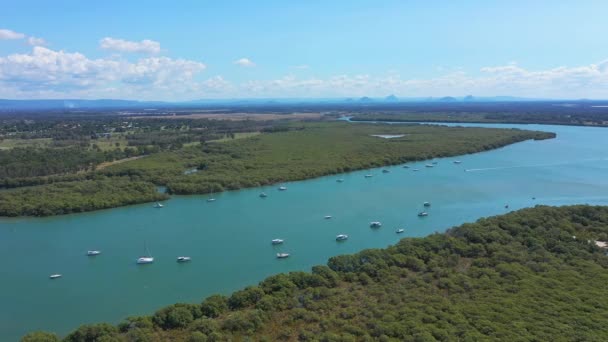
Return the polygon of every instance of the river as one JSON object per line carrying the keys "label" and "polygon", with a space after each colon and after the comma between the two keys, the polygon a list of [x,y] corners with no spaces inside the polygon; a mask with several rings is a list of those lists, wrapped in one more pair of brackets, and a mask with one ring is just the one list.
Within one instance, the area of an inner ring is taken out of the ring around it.
{"label": "river", "polygon": [[[462,126],[509,127],[557,132],[557,139],[523,142],[492,151],[452,158],[438,159],[435,168],[425,168],[425,162],[407,164],[411,167],[389,166],[390,174],[374,169],[286,184],[288,191],[278,191],[276,187],[264,187],[216,194],[216,202],[206,202],[207,196],[174,196],[161,210],[146,204],[88,213],[46,218],[0,219],[0,341],[12,341],[32,330],[54,331],[63,335],[82,324],[102,321],[116,323],[127,316],[148,314],[165,305],[177,302],[199,302],[208,295],[218,293],[226,294],[276,273],[297,270],[309,270],[311,266],[324,263],[331,256],[394,244],[402,237],[420,237],[480,218],[539,204],[558,205],[586,203],[608,205],[608,129],[602,128],[538,125],[466,124]],[[152,265],[135,265],[135,259],[144,253],[144,242],[156,260]],[[417,217],[424,201],[432,202],[428,218]],[[192,256],[192,263],[176,264],[176,256]],[[85,256],[88,249],[99,249],[103,253],[95,258]],[[369,229],[369,221],[382,221],[381,229]],[[344,233],[351,238],[339,244],[334,236]],[[292,253],[289,259],[275,259],[276,252]],[[269,241],[274,238],[285,239],[284,245],[272,246]],[[62,278],[54,280],[47,278],[54,273],[64,274]],[[405,228],[404,234],[395,234],[395,228]],[[266,199],[258,196],[263,191],[269,195]],[[374,177],[364,178],[370,172]]]}

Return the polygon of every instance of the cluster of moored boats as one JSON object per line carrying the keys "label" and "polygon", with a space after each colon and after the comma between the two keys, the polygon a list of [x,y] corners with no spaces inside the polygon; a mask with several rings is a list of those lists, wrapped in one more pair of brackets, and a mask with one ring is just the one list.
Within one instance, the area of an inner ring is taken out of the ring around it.
{"label": "cluster of moored boats", "polygon": [[[136,264],[150,264],[154,262],[154,259],[147,250],[145,247],[146,251],[146,256],[142,256],[136,259]],[[91,257],[97,256],[101,254],[101,250],[88,250],[85,255]],[[191,257],[187,256],[178,256],[176,260],[179,263],[183,263],[191,261]],[[58,274],[52,274],[48,277],[51,279],[57,279],[62,277],[62,274],[56,273]]]}
{"label": "cluster of moored boats", "polygon": [[[143,256],[137,259],[137,264],[149,264],[154,262],[154,257],[147,255],[149,256]],[[350,237],[345,234],[340,234],[335,237],[336,241],[345,241]],[[380,228],[383,224],[378,221],[373,221],[369,223],[371,228]],[[187,262],[191,261],[191,258],[187,256],[181,256],[177,258],[177,262]],[[276,258],[281,259],[287,258],[291,255],[288,253],[276,253]],[[284,243],[283,239],[276,238],[276,239],[271,240],[272,245],[279,245]],[[431,168],[438,164],[437,160],[425,165],[426,168]],[[418,217],[425,217],[429,215],[427,211],[424,210],[418,213]],[[88,251],[87,255],[92,256],[100,254],[100,251]],[[156,202],[153,207],[156,208],[162,208],[165,206],[159,202]],[[396,234],[400,234],[406,231],[402,228],[397,228],[395,232]],[[264,192],[263,192],[259,194],[259,198],[265,198],[269,196]],[[286,191],[288,187],[284,186],[279,186],[278,191]],[[424,202],[423,205],[426,209],[431,206],[430,202]],[[55,279],[62,276],[59,274],[54,274],[49,277]],[[216,199],[212,197],[209,197],[206,202],[214,202]],[[344,182],[344,178],[340,178],[335,181],[339,183]],[[383,169],[381,173],[390,173],[389,169]],[[332,215],[326,215],[323,219],[331,219]],[[370,178],[374,176],[371,174],[367,174],[363,177]],[[461,164],[461,161],[457,160],[453,164]],[[403,168],[409,169],[410,165],[404,165]],[[412,171],[420,171],[416,168],[413,168]]]}

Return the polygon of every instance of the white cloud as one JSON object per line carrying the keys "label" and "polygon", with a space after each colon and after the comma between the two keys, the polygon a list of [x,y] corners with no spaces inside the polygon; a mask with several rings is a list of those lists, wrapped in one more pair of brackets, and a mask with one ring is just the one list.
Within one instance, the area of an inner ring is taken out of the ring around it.
{"label": "white cloud", "polygon": [[158,42],[146,39],[138,42],[134,41],[130,41],[108,37],[106,37],[100,40],[100,46],[102,49],[120,52],[139,53],[156,54],[161,51],[160,43]]}
{"label": "white cloud", "polygon": [[47,43],[44,39],[31,36],[27,38],[27,43],[32,46],[43,46],[47,45]]}
{"label": "white cloud", "polygon": [[169,95],[174,95],[180,92],[186,92],[197,83],[193,80],[197,74],[203,71],[206,67],[203,63],[181,59],[173,59],[166,57],[153,57],[140,59],[134,62],[117,59],[89,59],[84,54],[52,50],[44,47],[35,46],[30,54],[15,54],[0,58],[0,89],[11,89],[13,93],[28,97],[38,97],[42,94],[55,93],[64,95],[88,93],[94,97],[107,93],[109,89],[117,90],[115,96],[122,97],[129,95],[138,98],[143,95],[150,94],[158,95],[164,92]]}
{"label": "white cloud", "polygon": [[121,98],[167,100],[192,99],[211,97],[220,98],[251,97],[344,97],[367,96],[376,97],[394,94],[401,97],[460,96],[471,94],[478,96],[508,95],[530,97],[571,98],[608,98],[608,60],[595,64],[571,67],[559,67],[540,70],[529,70],[515,63],[480,68],[478,72],[473,74],[460,69],[446,68],[441,76],[426,78],[410,78],[395,71],[380,76],[368,74],[345,74],[322,77],[298,77],[290,75],[274,79],[255,79],[234,83],[219,75],[200,81],[199,76],[206,68],[205,64],[197,61],[159,56],[153,56],[131,60],[116,56],[97,59],[92,59],[80,53],[55,50],[35,45],[30,53],[8,55],[0,58],[0,98],[67,98],[71,97],[94,98]]}
{"label": "white cloud", "polygon": [[252,67],[256,65],[256,64],[247,58],[240,58],[233,63],[243,67]]}
{"label": "white cloud", "polygon": [[0,40],[16,40],[25,38],[26,36],[25,34],[12,31],[13,30],[4,29],[0,29]]}

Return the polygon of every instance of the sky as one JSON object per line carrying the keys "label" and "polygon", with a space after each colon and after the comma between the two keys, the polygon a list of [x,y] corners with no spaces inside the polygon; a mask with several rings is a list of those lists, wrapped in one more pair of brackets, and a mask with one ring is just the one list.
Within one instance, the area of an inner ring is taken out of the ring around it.
{"label": "sky", "polygon": [[0,5],[0,99],[99,98],[176,101],[219,98],[301,98],[382,97],[393,94],[399,97],[486,96],[517,96],[533,98],[608,99],[608,45],[606,41],[608,1],[515,0],[499,1],[332,0],[283,1],[279,0],[236,1],[154,1],[38,1],[20,0]]}

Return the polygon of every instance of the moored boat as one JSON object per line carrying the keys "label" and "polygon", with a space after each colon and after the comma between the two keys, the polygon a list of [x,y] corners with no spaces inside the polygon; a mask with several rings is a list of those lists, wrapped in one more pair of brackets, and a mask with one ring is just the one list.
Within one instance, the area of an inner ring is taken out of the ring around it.
{"label": "moored boat", "polygon": [[282,244],[285,241],[282,239],[277,239],[279,238],[271,240],[271,243],[274,245]]}
{"label": "moored boat", "polygon": [[330,219],[333,217],[331,215],[328,215],[324,216],[324,219]]}
{"label": "moored boat", "polygon": [[370,227],[373,228],[378,228],[382,226],[381,222],[377,221],[374,221],[370,222]]}
{"label": "moored boat", "polygon": [[266,198],[268,195],[266,193],[262,192],[263,193],[260,193],[259,197],[262,198]]}
{"label": "moored boat", "polygon": [[177,262],[181,263],[186,262],[187,262],[191,261],[191,257],[185,256],[180,256],[178,257],[177,258]]}
{"label": "moored boat", "polygon": [[149,264],[154,262],[154,258],[151,256],[147,247],[146,243],[144,243],[144,248],[146,255],[144,256],[139,257],[136,261],[137,264]]}
{"label": "moored boat", "polygon": [[348,239],[348,235],[344,234],[340,234],[336,236],[336,241],[344,241]]}
{"label": "moored boat", "polygon": [[420,217],[424,217],[428,216],[428,213],[423,211],[424,212],[419,212],[418,215]]}
{"label": "moored boat", "polygon": [[48,277],[51,279],[55,279],[63,277],[62,276],[62,274],[52,274]]}
{"label": "moored boat", "polygon": [[337,179],[336,182],[340,183],[344,182],[344,179]]}
{"label": "moored boat", "polygon": [[463,163],[459,160],[457,160],[452,163],[456,164],[459,164]]}
{"label": "moored boat", "polygon": [[424,202],[423,205],[425,207],[430,207],[431,205],[431,203],[429,202]]}
{"label": "moored boat", "polygon": [[368,178],[370,178],[374,176],[371,174],[367,174],[363,177]]}
{"label": "moored boat", "polygon": [[278,259],[282,259],[287,258],[291,255],[288,253],[277,253],[276,256]]}
{"label": "moored boat", "polygon": [[283,186],[281,186],[277,189],[280,191],[284,191],[287,190],[287,187]]}
{"label": "moored boat", "polygon": [[157,208],[163,208],[164,206],[164,205],[158,202],[156,202],[156,204],[152,207]]}
{"label": "moored boat", "polygon": [[385,173],[390,173],[390,170],[387,169],[383,169],[382,172]]}
{"label": "moored boat", "polygon": [[101,251],[97,250],[90,250],[88,251],[87,252],[87,256],[95,256],[101,254]]}
{"label": "moored boat", "polygon": [[432,164],[426,164],[425,167],[429,168],[433,168],[435,166]]}
{"label": "moored boat", "polygon": [[396,233],[399,234],[403,233],[404,231],[404,229],[402,228],[398,228],[400,229],[396,229]]}
{"label": "moored boat", "polygon": [[149,256],[141,256],[143,257],[139,257],[136,262],[138,263],[136,264],[147,264],[152,263],[154,262],[154,258]]}

